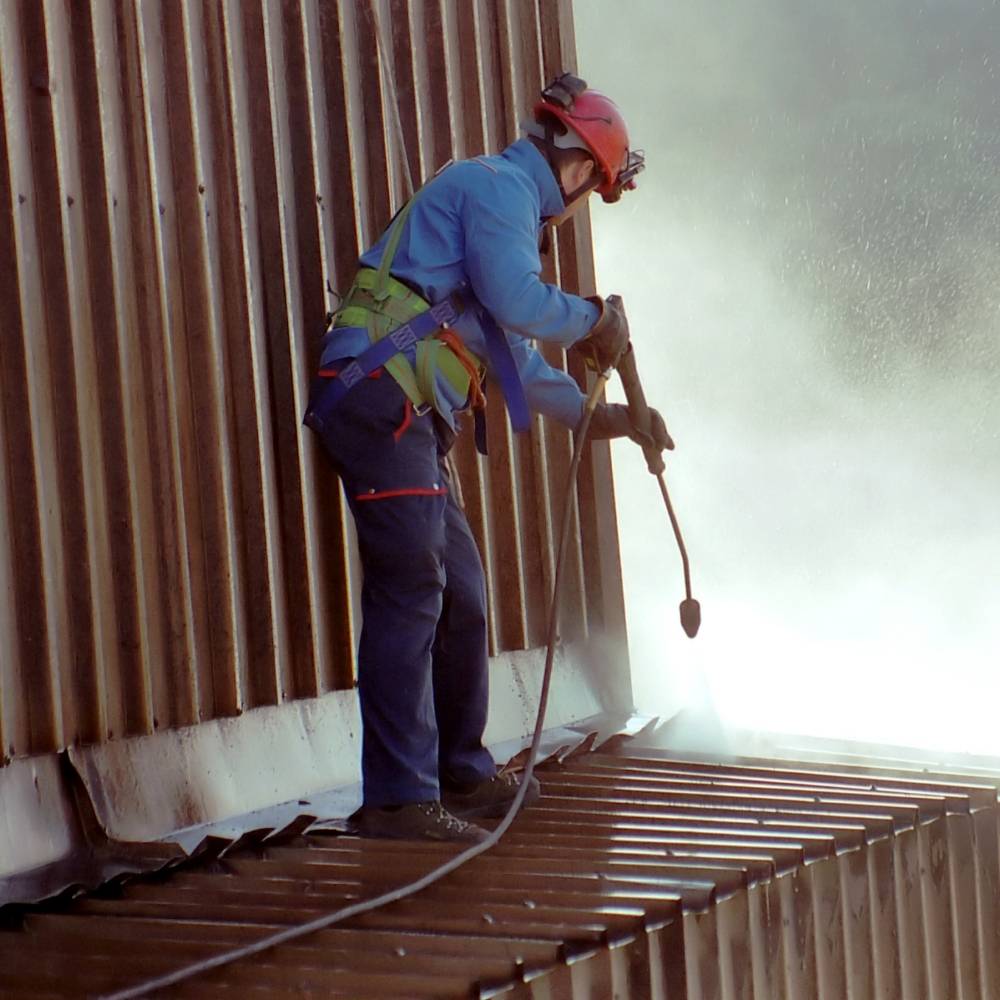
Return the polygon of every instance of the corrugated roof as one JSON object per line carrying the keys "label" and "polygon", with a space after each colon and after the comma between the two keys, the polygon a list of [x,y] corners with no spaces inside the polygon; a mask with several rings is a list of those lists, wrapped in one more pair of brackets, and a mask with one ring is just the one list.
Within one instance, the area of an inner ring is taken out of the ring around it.
{"label": "corrugated roof", "polygon": [[[500,845],[423,893],[173,988],[176,995],[209,997],[253,995],[353,997],[489,997],[834,998],[994,997],[1000,989],[1000,947],[997,789],[993,784],[948,775],[772,761],[694,760],[630,743],[543,766],[543,798],[520,816]],[[5,996],[81,996],[123,988],[411,880],[456,851],[449,845],[364,841],[315,828],[286,845],[239,850],[212,864],[112,888],[55,911],[30,911],[0,938],[0,991]]]}

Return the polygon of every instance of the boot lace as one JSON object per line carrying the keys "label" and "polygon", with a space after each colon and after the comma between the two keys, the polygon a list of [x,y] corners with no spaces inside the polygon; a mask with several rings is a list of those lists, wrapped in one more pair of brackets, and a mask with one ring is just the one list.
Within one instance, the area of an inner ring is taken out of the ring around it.
{"label": "boot lace", "polygon": [[470,824],[456,817],[444,809],[439,801],[423,803],[420,808],[425,815],[433,820],[435,824],[440,826],[449,833],[463,833],[469,828]]}

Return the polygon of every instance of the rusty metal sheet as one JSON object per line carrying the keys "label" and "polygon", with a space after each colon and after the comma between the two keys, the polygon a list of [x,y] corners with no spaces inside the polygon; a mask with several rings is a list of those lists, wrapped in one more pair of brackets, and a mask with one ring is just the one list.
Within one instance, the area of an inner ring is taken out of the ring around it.
{"label": "rusty metal sheet", "polygon": [[[576,64],[569,1],[303,0],[206,5],[198,0],[61,4],[16,0],[0,5],[0,277],[4,278],[0,499],[0,760],[153,733],[352,688],[358,582],[355,544],[338,483],[300,422],[330,295],[348,286],[359,249],[374,238],[406,195],[393,111],[397,108],[415,183],[451,159],[495,150],[511,140],[543,78]],[[491,652],[537,649],[543,639],[555,524],[570,452],[569,433],[537,424],[530,439],[515,439],[495,397],[487,462],[465,440],[455,453],[461,489],[489,578]],[[607,444],[599,443],[587,460],[575,504],[585,534],[601,524],[600,552],[571,552],[563,633],[585,656],[594,629],[607,633],[612,645],[599,656],[619,709],[631,709]],[[593,292],[593,263],[586,219],[564,232],[546,273],[569,289]],[[378,11],[397,89],[388,92],[372,11]]]}
{"label": "rusty metal sheet", "polygon": [[[331,996],[647,997],[733,1000],[989,996],[996,976],[997,784],[988,803],[985,779],[972,785],[924,772],[907,792],[893,774],[873,775],[866,794],[851,773],[818,775],[780,761],[702,761],[693,766],[612,740],[613,750],[552,759],[540,769],[543,797],[519,817],[499,845],[416,896],[197,977],[167,991],[180,997],[237,996],[253,985],[279,997],[310,989]],[[247,836],[210,865],[189,864],[167,876],[119,882],[56,911],[35,909],[0,934],[0,991],[6,996],[67,995],[65,976],[72,970],[74,989],[98,994],[141,982],[415,879],[455,853],[455,845],[361,840],[316,826],[291,829],[287,843]],[[868,793],[848,824],[841,811]],[[638,795],[642,814],[624,806]]]}
{"label": "rusty metal sheet", "polygon": [[1000,900],[1000,864],[998,860],[997,822],[990,810],[981,810],[973,815],[974,833],[973,851],[977,905],[977,918],[976,938],[981,963],[982,991],[984,996],[1000,995]]}

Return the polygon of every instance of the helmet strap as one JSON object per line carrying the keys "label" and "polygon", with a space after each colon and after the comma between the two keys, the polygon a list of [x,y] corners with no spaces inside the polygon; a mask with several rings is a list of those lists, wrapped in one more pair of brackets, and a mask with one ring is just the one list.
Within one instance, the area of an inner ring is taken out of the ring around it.
{"label": "helmet strap", "polygon": [[563,189],[560,181],[560,189],[563,193],[564,200],[567,207],[584,195],[588,194],[600,184],[601,178],[595,169],[595,173],[588,181],[581,185],[574,191],[567,194]]}
{"label": "helmet strap", "polygon": [[546,119],[543,126],[545,131],[545,139],[532,134],[527,137],[541,153],[548,164],[565,203],[566,203],[566,193],[563,187],[560,171],[554,157],[554,151],[556,147],[553,141],[554,131],[550,121]]}
{"label": "helmet strap", "polygon": [[543,123],[545,134],[545,139],[534,136],[528,136],[545,158],[556,181],[565,206],[569,206],[575,200],[599,185],[601,177],[596,172],[592,178],[572,192],[568,192],[564,189],[560,170],[553,153],[558,147],[554,141],[555,132],[551,119],[547,117]]}
{"label": "helmet strap", "polygon": [[539,254],[546,257],[552,250],[552,227],[547,221],[542,227],[539,242]]}
{"label": "helmet strap", "polygon": [[557,148],[555,144],[555,134],[553,122],[551,116],[545,116],[544,125],[545,132],[544,147],[543,152],[557,183],[565,204],[566,200],[566,193],[562,185],[561,173],[555,160],[554,151]]}

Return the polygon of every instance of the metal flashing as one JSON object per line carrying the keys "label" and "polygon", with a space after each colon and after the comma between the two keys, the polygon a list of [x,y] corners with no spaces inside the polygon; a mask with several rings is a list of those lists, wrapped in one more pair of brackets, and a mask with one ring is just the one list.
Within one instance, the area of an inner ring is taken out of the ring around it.
{"label": "metal flashing", "polygon": [[[136,741],[117,741],[73,753],[15,762],[0,771],[0,835],[0,908],[86,892],[108,882],[182,863],[190,858],[222,856],[241,847],[273,843],[301,833],[307,827],[336,829],[359,804],[357,725],[345,725],[342,712],[357,712],[352,698],[336,692],[316,703],[303,702],[249,713],[237,720],[218,720],[187,731],[173,731]],[[634,730],[633,719],[604,713],[579,719],[580,710],[590,702],[555,696],[548,715],[559,723],[544,732],[541,759],[563,759]],[[506,727],[496,724],[493,730],[505,739],[489,746],[496,760],[518,762],[531,737],[510,717]],[[519,664],[521,682],[541,666]],[[494,677],[513,678],[514,670],[495,673]],[[184,813],[177,810],[178,800],[189,804]]]}
{"label": "metal flashing", "polygon": [[[71,749],[68,755],[83,781],[105,834],[113,839],[139,841],[168,838],[177,830],[225,821],[359,782],[360,725],[355,694],[351,691],[249,711],[236,718],[212,720],[201,725]],[[491,663],[490,711],[485,738],[502,762],[517,753],[531,736],[537,708],[544,654],[543,650],[498,655]],[[611,720],[608,736],[629,718],[602,703],[577,646],[559,649],[547,716],[549,730],[597,718]]]}

